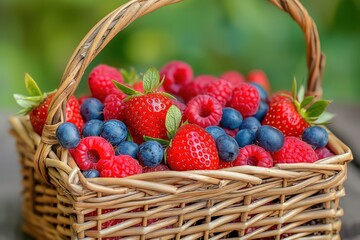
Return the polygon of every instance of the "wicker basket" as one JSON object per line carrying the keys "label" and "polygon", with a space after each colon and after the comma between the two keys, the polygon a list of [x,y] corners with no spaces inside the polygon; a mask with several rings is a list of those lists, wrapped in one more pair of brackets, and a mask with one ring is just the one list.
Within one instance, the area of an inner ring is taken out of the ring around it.
{"label": "wicker basket", "polygon": [[[352,158],[351,150],[332,134],[330,134],[330,147],[336,155],[311,164],[278,165],[272,169],[244,166],[214,171],[166,172],[147,173],[120,179],[99,178],[95,179],[85,179],[68,152],[59,146],[55,137],[55,129],[65,118],[65,106],[68,99],[74,92],[87,66],[115,35],[136,19],[163,6],[175,3],[181,0],[132,0],[109,14],[93,28],[80,44],[69,61],[58,89],[49,109],[47,123],[41,137],[34,132],[27,117],[12,117],[10,121],[12,126],[11,132],[17,141],[17,147],[21,160],[24,190],[23,214],[24,218],[23,230],[38,239],[146,239],[283,239],[340,239],[341,218],[343,211],[339,205],[339,199],[345,195],[343,185],[347,175],[347,164]],[[307,94],[321,96],[321,76],[324,60],[320,47],[317,30],[313,21],[298,0],[271,0],[271,3],[288,13],[301,27],[304,33],[307,46],[308,85]],[[110,220],[117,220],[119,224],[102,230],[102,223]]]}

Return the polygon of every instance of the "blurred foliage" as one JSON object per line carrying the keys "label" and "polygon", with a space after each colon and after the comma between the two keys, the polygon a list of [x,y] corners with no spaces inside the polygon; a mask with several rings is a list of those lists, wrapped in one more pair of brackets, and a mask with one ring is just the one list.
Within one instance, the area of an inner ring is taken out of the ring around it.
{"label": "blurred foliage", "polygon": [[[263,69],[268,75],[275,90],[289,88],[292,78],[304,79],[306,75],[305,52],[304,39],[299,27],[286,15],[265,1],[245,0],[240,1],[228,0],[198,0],[184,2],[163,8],[136,21],[123,31],[104,49],[89,67],[77,91],[79,95],[88,91],[86,84],[87,75],[91,68],[100,63],[105,63],[121,68],[135,67],[140,72],[151,66],[160,67],[170,60],[177,59],[189,62],[197,74],[205,73],[218,75],[227,70],[236,69],[245,74],[252,69]],[[0,80],[2,85],[0,89],[0,107],[15,107],[12,97],[13,92],[24,93],[23,80],[24,71],[28,72],[36,79],[43,90],[49,91],[57,87],[68,60],[78,44],[86,34],[102,17],[126,1],[62,0],[53,1],[35,0],[0,0]],[[324,97],[340,101],[359,101],[360,75],[360,0],[334,0],[320,1],[302,0],[304,4],[316,22],[318,27],[323,51],[328,58],[324,75]]]}

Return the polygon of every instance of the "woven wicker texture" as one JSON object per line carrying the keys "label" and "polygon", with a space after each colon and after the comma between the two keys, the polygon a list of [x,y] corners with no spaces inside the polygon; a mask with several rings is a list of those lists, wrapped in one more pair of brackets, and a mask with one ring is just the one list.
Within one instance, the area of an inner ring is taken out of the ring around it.
{"label": "woven wicker texture", "polygon": [[[347,164],[352,158],[350,149],[330,133],[330,146],[336,155],[313,164],[278,165],[272,169],[244,166],[214,171],[166,172],[147,173],[120,179],[109,179],[105,178],[85,179],[67,151],[59,147],[55,135],[56,127],[65,120],[65,103],[75,91],[88,65],[107,44],[117,34],[138,18],[159,8],[180,1],[176,0],[133,0],[115,10],[98,23],[87,35],[75,51],[68,64],[59,87],[49,109],[47,123],[41,136],[34,133],[27,117],[14,117],[10,119],[13,134],[17,141],[17,148],[21,159],[24,189],[24,230],[38,239],[101,239],[119,236],[123,239],[252,239],[269,237],[273,239],[340,239],[339,234],[343,212],[339,205],[339,198],[346,194],[342,186],[346,179],[347,171]],[[308,81],[307,94],[321,97],[321,80],[324,63],[316,25],[298,0],[270,0],[274,5],[288,13],[299,24],[305,35],[308,72]],[[117,224],[108,228],[103,228],[103,223],[114,220]]]}

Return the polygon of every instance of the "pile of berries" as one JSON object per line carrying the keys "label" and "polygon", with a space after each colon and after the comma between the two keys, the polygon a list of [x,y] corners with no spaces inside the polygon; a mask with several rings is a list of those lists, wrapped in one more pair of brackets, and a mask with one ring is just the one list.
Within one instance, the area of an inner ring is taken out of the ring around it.
{"label": "pile of berries", "polygon": [[[211,170],[246,165],[270,168],[279,163],[311,163],[334,154],[327,148],[328,132],[321,125],[329,120],[324,110],[330,101],[316,99],[310,96],[304,96],[304,88],[300,87],[298,92],[295,80],[292,92],[277,92],[269,96],[270,85],[264,72],[258,70],[250,72],[246,78],[237,71],[228,71],[217,77],[209,75],[194,76],[191,66],[182,61],[172,61],[162,67],[160,72],[153,67],[146,71],[141,78],[134,70],[128,71],[121,70],[105,65],[100,65],[93,69],[88,79],[91,95],[82,97],[78,100],[73,96],[66,105],[66,121],[57,128],[56,137],[63,148],[67,149],[87,178],[104,177],[124,177],[145,172],[162,171]],[[25,81],[30,96],[15,95],[17,102],[24,107],[23,113],[29,113],[31,123],[36,133],[41,134],[47,115],[47,111],[54,93],[42,93],[32,78],[26,74]]]}

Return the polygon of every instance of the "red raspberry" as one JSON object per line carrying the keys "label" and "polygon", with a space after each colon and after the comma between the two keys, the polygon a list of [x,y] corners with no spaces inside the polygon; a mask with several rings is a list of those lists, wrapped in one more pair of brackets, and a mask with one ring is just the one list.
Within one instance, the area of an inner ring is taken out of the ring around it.
{"label": "red raspberry", "polygon": [[97,165],[97,168],[100,174],[100,177],[115,177],[120,178],[133,175],[142,173],[142,168],[138,161],[127,155],[121,155],[117,156],[113,156],[111,160],[105,159],[100,160]]}
{"label": "red raspberry", "polygon": [[273,160],[269,152],[266,151],[266,150],[259,146],[255,145],[247,145],[239,150],[239,152],[238,156],[235,160],[234,162],[234,166],[249,165],[254,166],[258,166],[267,168],[271,168],[273,165]]}
{"label": "red raspberry", "polygon": [[234,138],[235,138],[236,134],[238,133],[239,129],[230,130],[230,129],[223,128],[223,129],[226,133],[228,135]]}
{"label": "red raspberry", "polygon": [[224,72],[220,77],[222,79],[231,83],[232,87],[234,88],[241,84],[241,83],[245,82],[245,77],[240,73],[236,71],[226,71],[228,72]]}
{"label": "red raspberry", "polygon": [[210,75],[199,75],[190,82],[182,87],[181,91],[180,92],[180,97],[182,97],[185,102],[186,103],[192,99],[194,97],[203,93],[205,87],[210,83],[219,80],[215,77]]}
{"label": "red raspberry", "polygon": [[103,138],[99,137],[95,137],[91,136],[92,137],[86,137],[80,140],[79,144],[71,153],[74,159],[81,170],[86,170],[95,169],[99,161],[104,159],[107,160],[111,159],[114,155],[114,151],[112,145]]}
{"label": "red raspberry", "polygon": [[236,87],[233,91],[232,98],[229,105],[233,108],[239,111],[243,117],[244,118],[256,114],[260,104],[260,96],[258,91],[255,86],[252,85],[247,83],[243,83]]}
{"label": "red raspberry", "polygon": [[91,72],[89,76],[88,81],[89,87],[93,97],[97,98],[101,101],[103,101],[106,97],[108,95],[112,93],[116,93],[120,92],[113,83],[112,81],[114,80],[120,83],[123,83],[123,78],[121,74],[116,68],[101,64],[94,68]]}
{"label": "red raspberry", "polygon": [[315,151],[318,157],[318,159],[323,159],[329,157],[334,156],[334,153],[329,150],[328,148],[324,147],[322,148],[315,149]]}
{"label": "red raspberry", "polygon": [[170,170],[169,167],[163,164],[160,164],[155,167],[144,167],[143,169],[143,173],[152,172],[164,171],[168,171]]}
{"label": "red raspberry", "polygon": [[219,161],[219,165],[218,169],[220,169],[229,168],[234,166],[234,162],[227,162],[220,160]]}
{"label": "red raspberry", "polygon": [[296,137],[288,136],[289,137],[285,137],[284,146],[278,151],[274,153],[273,154],[274,165],[278,163],[312,163],[318,160],[318,156],[317,155],[311,146],[300,139]]}
{"label": "red raspberry", "polygon": [[124,113],[125,105],[123,101],[126,97],[126,95],[124,94],[110,94],[105,98],[104,103],[104,107],[103,112],[104,116],[104,120],[116,119],[122,121],[124,121]]}
{"label": "red raspberry", "polygon": [[254,70],[250,72],[249,73],[247,77],[248,81],[249,82],[253,82],[258,84],[264,88],[268,93],[271,92],[270,84],[266,74],[264,71],[260,70]]}
{"label": "red raspberry", "polygon": [[172,61],[167,64],[161,69],[160,73],[161,79],[165,76],[165,80],[163,85],[165,90],[170,93],[177,95],[180,91],[182,87],[183,86],[190,82],[193,78],[193,70],[192,70],[191,66],[184,62],[178,61]]}
{"label": "red raspberry", "polygon": [[230,101],[232,94],[232,87],[231,83],[221,79],[220,80],[212,82],[207,85],[204,90],[204,94],[211,96],[217,99],[224,108],[229,101]]}
{"label": "red raspberry", "polygon": [[210,96],[206,95],[198,95],[191,100],[188,104],[186,109],[185,114],[189,122],[189,123],[193,123],[205,128],[209,126],[215,126],[219,124],[221,120],[222,114],[222,107],[220,103],[214,98]]}

